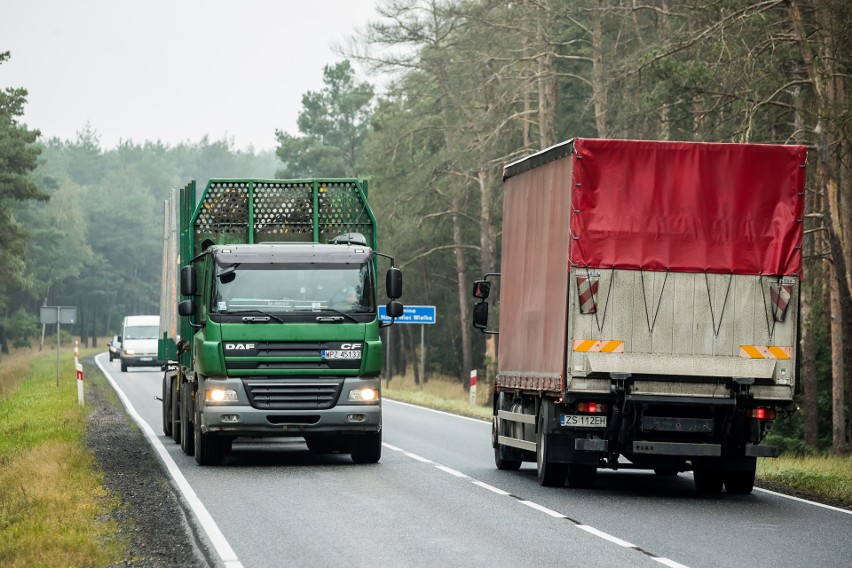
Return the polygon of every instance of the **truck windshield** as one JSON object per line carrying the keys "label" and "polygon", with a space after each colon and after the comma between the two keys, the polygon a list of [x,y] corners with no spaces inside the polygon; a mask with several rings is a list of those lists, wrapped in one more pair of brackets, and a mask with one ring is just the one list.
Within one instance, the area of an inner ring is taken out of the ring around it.
{"label": "truck windshield", "polygon": [[287,264],[241,264],[220,268],[216,279],[211,312],[222,314],[258,311],[270,313],[315,312],[376,313],[375,300],[372,272],[370,262],[361,265],[339,264],[315,265]]}

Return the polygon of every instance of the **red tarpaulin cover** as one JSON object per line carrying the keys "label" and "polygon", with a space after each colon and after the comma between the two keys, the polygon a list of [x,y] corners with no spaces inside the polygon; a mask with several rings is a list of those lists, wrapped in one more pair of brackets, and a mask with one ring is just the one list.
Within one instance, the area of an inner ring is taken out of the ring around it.
{"label": "red tarpaulin cover", "polygon": [[801,274],[806,147],[802,146],[578,139],[574,140],[570,261],[576,265],[607,268],[774,275],[797,275]]}

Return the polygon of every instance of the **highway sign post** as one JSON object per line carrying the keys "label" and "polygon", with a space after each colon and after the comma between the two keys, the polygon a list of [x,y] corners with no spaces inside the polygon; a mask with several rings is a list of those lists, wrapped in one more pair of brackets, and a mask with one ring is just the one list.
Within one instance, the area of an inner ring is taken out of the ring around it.
{"label": "highway sign post", "polygon": [[[405,305],[403,315],[394,320],[396,324],[406,324],[431,325],[436,323],[436,306],[412,305]],[[425,348],[425,328],[421,326],[421,343],[420,364],[421,390],[425,376],[425,364],[424,360]],[[387,323],[391,323],[391,319],[387,315],[386,306],[379,306],[378,313],[380,321]],[[390,345],[388,345],[386,359],[386,368],[389,368],[389,359]]]}
{"label": "highway sign post", "polygon": [[60,324],[74,324],[76,320],[76,314],[77,308],[73,306],[42,306],[40,309],[40,323],[45,325],[50,324],[56,324],[56,337],[57,343],[56,350],[57,354],[56,367],[56,386],[59,387],[59,360],[60,338]]}

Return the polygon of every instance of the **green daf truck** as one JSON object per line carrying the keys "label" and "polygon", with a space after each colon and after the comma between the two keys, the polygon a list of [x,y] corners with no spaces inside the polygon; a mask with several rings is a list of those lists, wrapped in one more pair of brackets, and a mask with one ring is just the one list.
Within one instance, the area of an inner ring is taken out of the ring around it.
{"label": "green daf truck", "polygon": [[[172,191],[165,203],[159,358],[170,363],[162,384],[163,430],[202,466],[220,464],[238,437],[302,437],[312,452],[349,452],[354,463],[377,463],[381,457],[382,417],[380,372],[383,359],[379,329],[401,315],[402,276],[392,257],[376,251],[376,222],[367,202],[367,181],[352,179],[268,180],[240,179],[210,179],[198,200],[195,181]],[[385,287],[388,300],[383,318],[378,317],[378,264],[388,265]]]}

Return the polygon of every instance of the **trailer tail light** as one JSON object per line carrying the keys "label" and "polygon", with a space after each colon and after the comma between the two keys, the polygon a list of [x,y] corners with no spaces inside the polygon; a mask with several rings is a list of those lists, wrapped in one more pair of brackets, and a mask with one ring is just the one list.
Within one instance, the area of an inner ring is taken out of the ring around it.
{"label": "trailer tail light", "polygon": [[581,413],[606,413],[608,405],[594,402],[577,402],[577,411]]}
{"label": "trailer tail light", "polygon": [[772,408],[756,408],[752,409],[746,409],[746,417],[761,420],[774,420],[776,417],[776,410]]}

